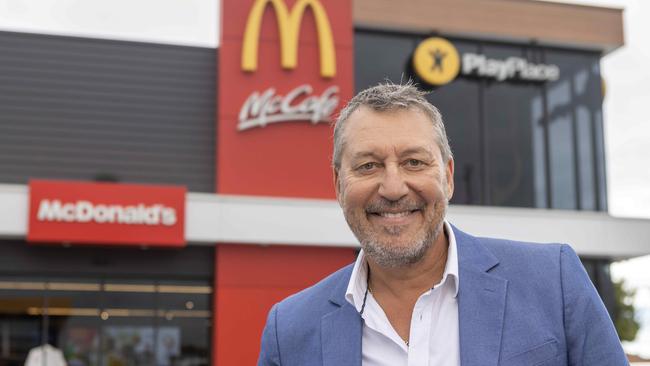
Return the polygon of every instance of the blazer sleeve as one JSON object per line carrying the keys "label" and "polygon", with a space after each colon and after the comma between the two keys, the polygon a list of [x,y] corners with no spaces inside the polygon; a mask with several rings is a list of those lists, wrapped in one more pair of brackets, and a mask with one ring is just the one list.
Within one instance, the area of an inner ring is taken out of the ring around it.
{"label": "blazer sleeve", "polygon": [[278,304],[275,304],[269,312],[266,324],[262,335],[261,344],[261,348],[258,360],[258,366],[281,366],[280,360],[279,347],[277,335],[277,310]]}
{"label": "blazer sleeve", "polygon": [[560,255],[561,280],[564,306],[564,323],[568,352],[569,366],[624,366],[629,364],[621,346],[618,336],[606,309],[577,255],[569,245],[562,245]]}

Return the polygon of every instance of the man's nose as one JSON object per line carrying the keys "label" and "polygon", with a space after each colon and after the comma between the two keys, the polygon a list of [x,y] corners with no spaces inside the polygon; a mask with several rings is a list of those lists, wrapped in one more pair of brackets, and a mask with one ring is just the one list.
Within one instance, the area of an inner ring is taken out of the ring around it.
{"label": "man's nose", "polygon": [[409,189],[404,176],[399,167],[393,166],[387,166],[382,176],[378,193],[384,198],[391,201],[397,201],[408,194]]}

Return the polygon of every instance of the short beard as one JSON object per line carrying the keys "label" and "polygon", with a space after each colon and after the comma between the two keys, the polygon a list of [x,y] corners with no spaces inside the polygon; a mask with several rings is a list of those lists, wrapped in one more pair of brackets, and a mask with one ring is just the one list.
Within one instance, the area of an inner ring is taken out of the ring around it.
{"label": "short beard", "polygon": [[[434,205],[434,216],[431,221],[432,226],[426,231],[422,237],[416,238],[414,242],[404,246],[391,245],[390,243],[381,241],[366,228],[355,225],[350,225],[353,232],[359,241],[365,255],[378,265],[385,268],[398,268],[412,265],[421,261],[434,243],[442,231],[444,218],[446,214],[448,203],[444,201]],[[395,235],[399,234],[399,228],[389,228],[389,234]],[[349,220],[347,224],[352,224]]]}

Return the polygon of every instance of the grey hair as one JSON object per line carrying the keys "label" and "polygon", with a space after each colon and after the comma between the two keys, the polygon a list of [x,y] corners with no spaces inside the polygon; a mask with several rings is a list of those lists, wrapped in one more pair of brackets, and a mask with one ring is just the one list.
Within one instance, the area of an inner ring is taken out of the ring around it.
{"label": "grey hair", "polygon": [[425,99],[427,93],[419,89],[409,80],[406,84],[384,83],[365,89],[352,98],[349,102],[341,111],[336,121],[334,129],[334,147],[332,161],[334,169],[338,171],[341,165],[341,155],[345,145],[343,134],[346,123],[354,111],[363,106],[377,112],[388,112],[400,110],[416,109],[424,113],[432,122],[436,135],[437,143],[442,155],[443,160],[446,164],[453,157],[441,115],[438,109]]}

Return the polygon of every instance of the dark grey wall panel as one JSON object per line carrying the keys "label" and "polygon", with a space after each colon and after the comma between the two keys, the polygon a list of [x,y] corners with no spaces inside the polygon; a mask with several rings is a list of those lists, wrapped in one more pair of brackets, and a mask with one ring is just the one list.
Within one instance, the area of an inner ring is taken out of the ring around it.
{"label": "dark grey wall panel", "polygon": [[1,240],[2,252],[0,259],[0,276],[90,276],[119,278],[120,277],[142,277],[150,279],[173,277],[179,279],[212,279],[214,271],[214,247],[208,246],[190,246],[180,249],[141,248],[121,247],[81,246],[63,247],[59,245],[30,245],[22,241]]}
{"label": "dark grey wall panel", "polygon": [[95,179],[99,176],[111,176],[121,182],[161,183],[186,185],[191,191],[214,191],[214,168],[216,83],[216,53],[214,49],[5,32],[0,32],[0,183],[26,183],[29,178]]}

